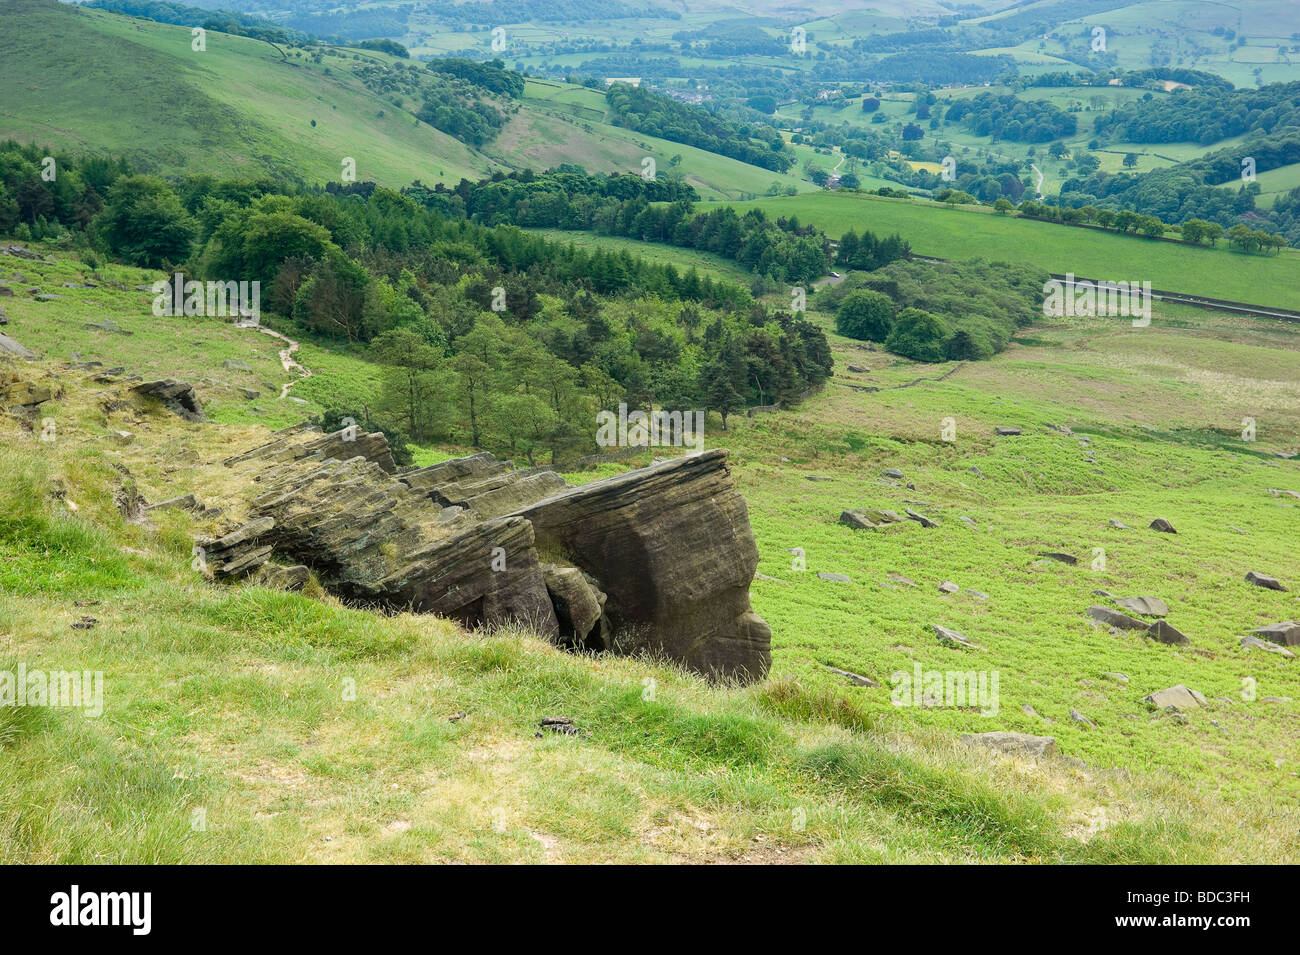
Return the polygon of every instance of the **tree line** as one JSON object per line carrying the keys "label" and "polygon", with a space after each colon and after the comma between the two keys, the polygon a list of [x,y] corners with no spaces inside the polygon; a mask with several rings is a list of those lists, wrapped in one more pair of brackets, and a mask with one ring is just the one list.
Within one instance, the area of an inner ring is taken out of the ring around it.
{"label": "tree line", "polygon": [[362,183],[327,190],[292,187],[266,180],[225,180],[198,174],[173,183],[134,172],[119,160],[60,158],[57,180],[41,181],[42,150],[0,143],[0,211],[31,237],[33,229],[16,217],[34,214],[36,227],[93,261],[99,255],[215,281],[261,281],[263,308],[318,340],[333,340],[382,365],[383,395],[368,407],[354,385],[340,384],[329,409],[335,416],[367,414],[390,432],[400,452],[405,440],[462,442],[535,462],[565,460],[595,450],[595,411],[617,407],[706,409],[727,417],[749,404],[792,403],[829,376],[832,363],[825,334],[801,315],[773,312],[737,284],[605,249],[586,250],[530,234],[509,223],[485,224],[423,205],[416,197],[435,193],[425,188],[408,195]]}

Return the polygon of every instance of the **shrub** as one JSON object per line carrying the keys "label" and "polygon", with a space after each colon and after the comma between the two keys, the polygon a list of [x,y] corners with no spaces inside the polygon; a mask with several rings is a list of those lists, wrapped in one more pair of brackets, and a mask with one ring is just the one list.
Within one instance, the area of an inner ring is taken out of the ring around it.
{"label": "shrub", "polygon": [[889,351],[918,361],[929,362],[943,362],[947,356],[945,345],[949,330],[940,319],[932,314],[913,307],[902,311],[897,317],[892,331],[885,342]]}
{"label": "shrub", "polygon": [[837,333],[855,339],[884,342],[888,337],[894,325],[894,306],[889,296],[876,291],[861,289],[850,292],[843,300],[837,311],[835,321]]}

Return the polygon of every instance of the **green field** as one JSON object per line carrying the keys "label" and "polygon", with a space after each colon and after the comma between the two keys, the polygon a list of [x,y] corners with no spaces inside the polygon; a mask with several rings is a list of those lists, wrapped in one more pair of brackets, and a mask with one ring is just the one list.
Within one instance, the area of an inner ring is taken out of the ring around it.
{"label": "green field", "polygon": [[525,231],[540,235],[550,240],[588,249],[600,248],[609,251],[624,251],[652,262],[670,264],[683,271],[695,268],[703,275],[748,285],[754,277],[734,261],[712,253],[652,243],[616,236],[604,236],[582,231],[530,228]]}
{"label": "green field", "polygon": [[547,169],[562,163],[577,163],[592,172],[629,172],[641,174],[646,157],[655,160],[657,174],[681,177],[708,199],[763,195],[773,188],[793,187],[805,192],[817,188],[797,175],[797,167],[785,175],[692,147],[610,125],[603,93],[582,87],[529,79],[526,89],[524,107],[485,151],[497,161],[517,168]]}
{"label": "green field", "polygon": [[1220,248],[1194,247],[1001,216],[986,208],[950,209],[930,202],[890,199],[843,192],[823,192],[804,196],[761,199],[753,202],[733,203],[737,209],[762,208],[771,216],[797,216],[802,224],[812,223],[836,238],[850,229],[872,231],[878,234],[900,233],[917,253],[944,258],[976,258],[1028,262],[1058,274],[1072,273],[1094,279],[1151,281],[1152,287],[1291,309],[1300,308],[1300,283],[1296,279],[1300,256],[1295,250],[1285,250],[1278,256],[1249,256]]}
{"label": "green field", "polygon": [[1300,188],[1300,163],[1265,171],[1257,175],[1257,180],[1262,191],[1256,201],[1257,206],[1261,208],[1271,208],[1277,199],[1294,189]]}

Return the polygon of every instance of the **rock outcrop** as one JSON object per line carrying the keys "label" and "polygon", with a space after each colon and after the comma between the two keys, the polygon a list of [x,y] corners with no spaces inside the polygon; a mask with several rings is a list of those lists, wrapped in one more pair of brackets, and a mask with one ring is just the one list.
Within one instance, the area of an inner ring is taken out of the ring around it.
{"label": "rock outcrop", "polygon": [[170,411],[189,421],[198,422],[207,421],[192,384],[169,378],[140,384],[133,387],[132,391],[146,397],[158,399]]}
{"label": "rock outcrop", "polygon": [[365,434],[352,429],[325,435],[307,426],[278,431],[270,442],[226,460],[227,466],[246,470],[254,484],[245,524],[216,539],[199,541],[209,574],[222,578],[254,576],[273,558],[307,567],[328,591],[357,603],[445,615],[471,627],[520,622],[561,645],[575,649],[640,654],[675,662],[715,680],[747,682],[764,678],[770,664],[770,629],[749,607],[749,586],[759,560],[744,501],[734,486],[723,449],[682,457],[583,486],[569,487],[556,473],[541,469],[519,470],[485,452],[420,468],[396,468],[383,433]]}
{"label": "rock outcrop", "polygon": [[749,588],[759,558],[744,499],[733,485],[725,451],[716,448],[557,493],[515,512],[533,525],[540,550],[564,558],[596,579],[607,596],[606,611],[615,634],[615,648],[621,652],[643,652],[673,660],[712,678],[747,682],[764,677],[770,664],[770,628],[750,607]]}

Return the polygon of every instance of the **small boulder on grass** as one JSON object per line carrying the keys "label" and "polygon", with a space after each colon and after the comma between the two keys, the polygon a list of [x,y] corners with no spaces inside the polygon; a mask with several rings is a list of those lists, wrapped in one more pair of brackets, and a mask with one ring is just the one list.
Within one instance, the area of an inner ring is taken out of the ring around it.
{"label": "small boulder on grass", "polygon": [[1122,608],[1144,616],[1161,617],[1168,616],[1169,608],[1166,602],[1155,596],[1141,596],[1128,598],[1112,598],[1116,604]]}
{"label": "small boulder on grass", "polygon": [[1148,635],[1159,642],[1168,645],[1190,645],[1192,640],[1164,620],[1158,620],[1148,628]]}
{"label": "small boulder on grass", "polygon": [[1088,608],[1087,613],[1089,617],[1106,625],[1120,629],[1139,630],[1148,630],[1148,625],[1144,622],[1107,607],[1095,605]]}
{"label": "small boulder on grass", "polygon": [[979,649],[981,648],[958,631],[937,624],[931,624],[932,628],[940,641],[946,645],[969,649]]}
{"label": "small boulder on grass", "polygon": [[868,677],[832,666],[827,665],[826,669],[831,673],[845,678],[850,683],[859,686],[871,688],[878,688],[880,684]]}
{"label": "small boulder on grass", "polygon": [[1205,697],[1197,691],[1180,684],[1163,690],[1156,691],[1143,698],[1143,702],[1159,709],[1181,711],[1205,706],[1207,702]]}
{"label": "small boulder on grass", "polygon": [[1248,635],[1241,638],[1241,646],[1246,649],[1259,649],[1278,654],[1285,658],[1295,658],[1295,653],[1277,644],[1262,639],[1253,635]]}
{"label": "small boulder on grass", "polygon": [[1284,646],[1300,646],[1300,622],[1292,621],[1285,621],[1254,629],[1252,632],[1273,643]]}
{"label": "small boulder on grass", "polygon": [[1163,518],[1156,518],[1149,525],[1150,529],[1163,533],[1175,534],[1178,532],[1169,521]]}
{"label": "small boulder on grass", "polygon": [[1251,571],[1246,574],[1245,580],[1257,586],[1278,591],[1286,592],[1287,588],[1280,583],[1276,578]]}

